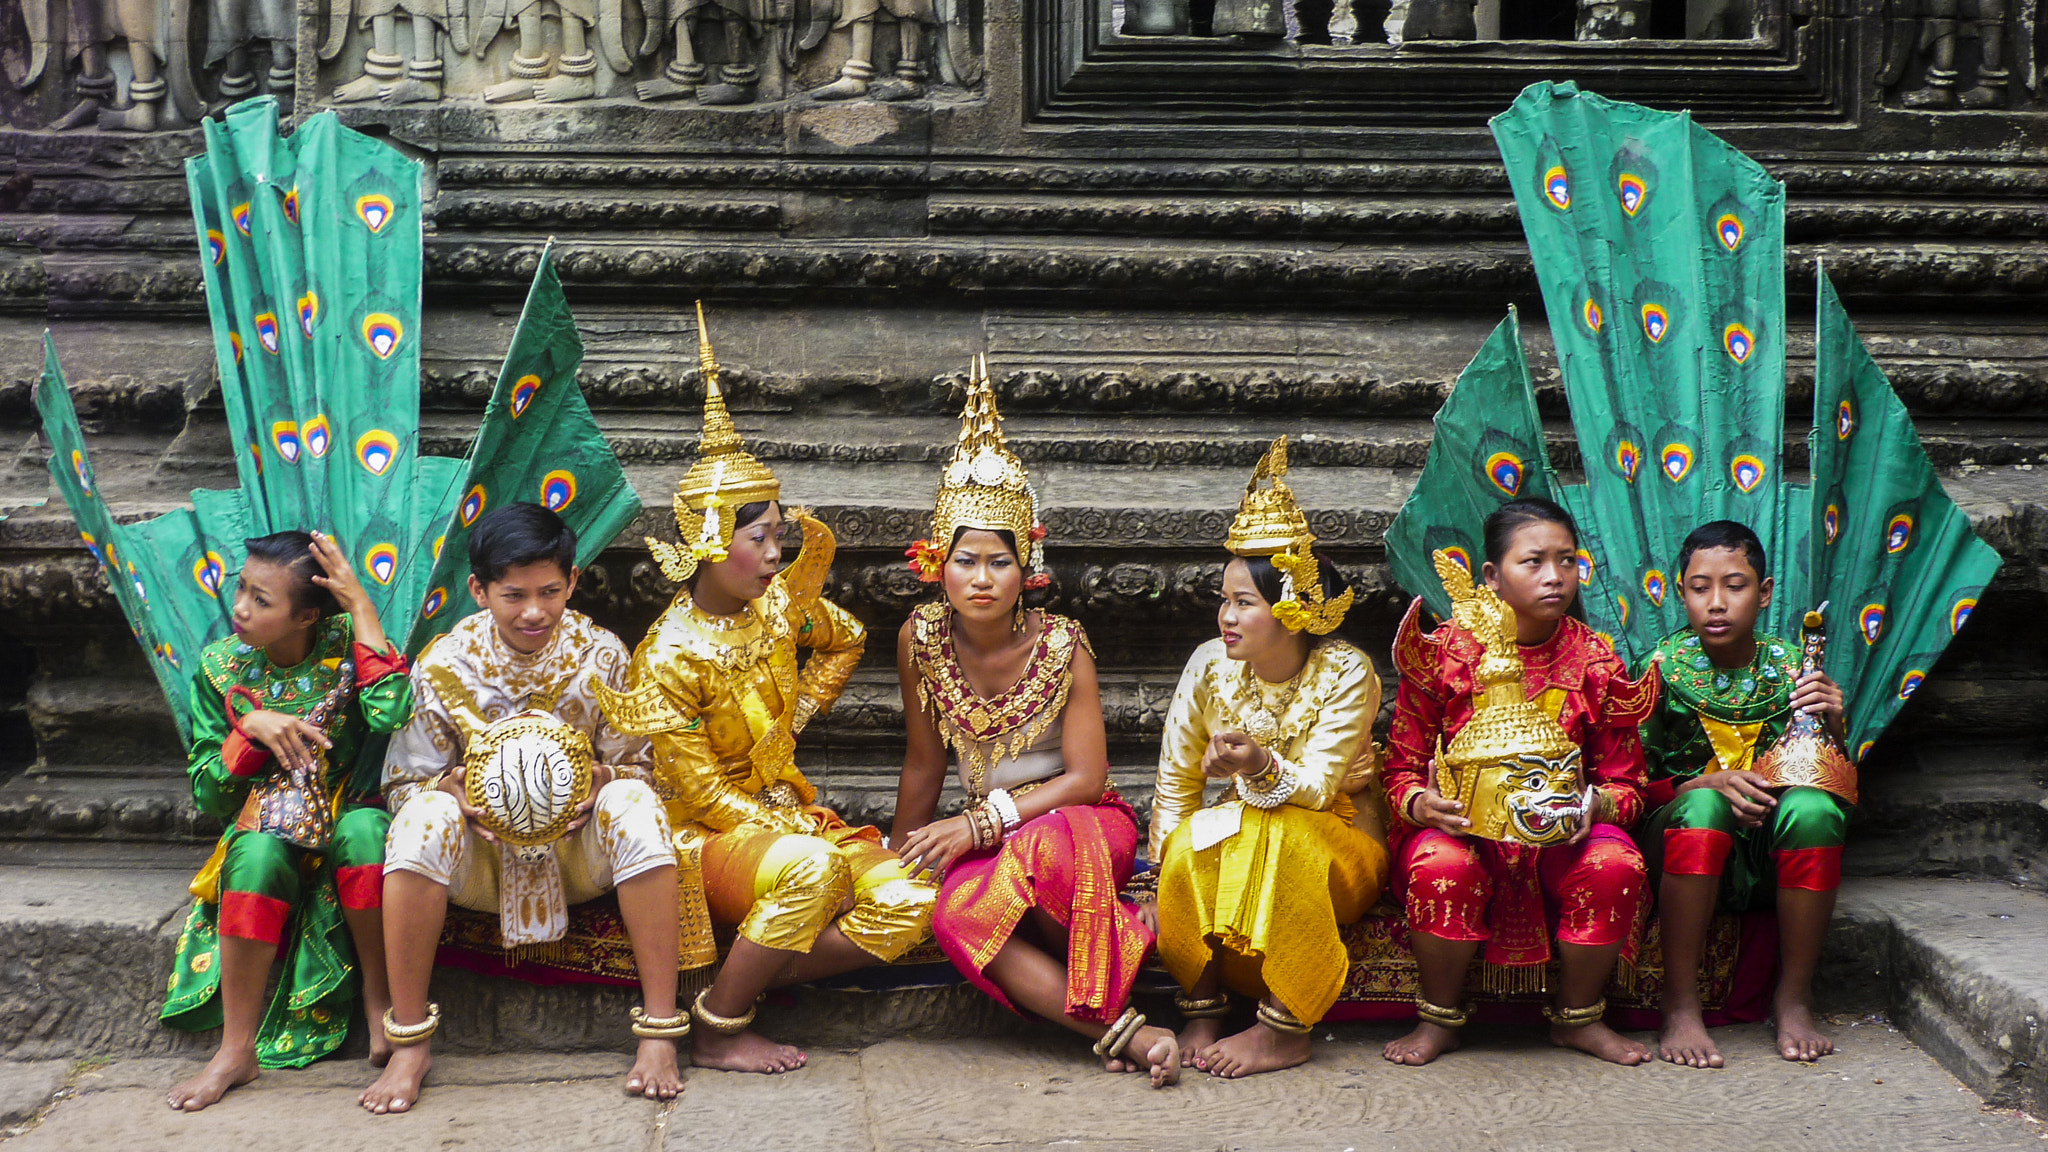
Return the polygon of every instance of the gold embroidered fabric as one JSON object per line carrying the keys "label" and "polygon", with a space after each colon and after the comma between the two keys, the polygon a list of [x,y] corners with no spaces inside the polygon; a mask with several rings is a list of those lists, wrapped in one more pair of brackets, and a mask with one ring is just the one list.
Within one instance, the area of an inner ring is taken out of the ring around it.
{"label": "gold embroidered fabric", "polygon": [[1040,637],[1017,684],[993,700],[977,694],[957,659],[952,636],[952,609],[944,602],[921,604],[913,613],[911,655],[918,674],[919,702],[959,761],[971,799],[978,801],[987,795],[987,773],[997,763],[1017,756],[1036,745],[1048,728],[1062,717],[1072,682],[1072,658],[1077,647],[1094,654],[1083,628],[1069,617],[1046,613]]}
{"label": "gold embroidered fabric", "polygon": [[[652,740],[655,782],[679,834],[688,823],[719,831],[746,824],[808,834],[812,824],[801,808],[766,804],[760,794],[777,783],[789,785],[803,805],[815,802],[817,793],[795,764],[795,726],[800,713],[824,711],[840,694],[865,648],[865,629],[855,618],[815,593],[793,596],[786,570],[761,598],[733,617],[712,616],[698,608],[686,589],[680,591],[633,655],[626,692],[603,692],[602,705],[620,729]],[[815,533],[822,533],[823,554],[829,557],[830,531],[805,517],[806,552]],[[812,653],[799,672],[797,649]]]}
{"label": "gold embroidered fabric", "polygon": [[[1288,763],[1299,784],[1285,803],[1315,810],[1337,809],[1343,780],[1361,752],[1370,746],[1370,726],[1379,709],[1380,683],[1369,659],[1347,641],[1325,638],[1313,645],[1293,698],[1275,717],[1280,735],[1272,751]],[[1250,712],[1263,700],[1278,704],[1281,686],[1261,687],[1244,679],[1245,662],[1231,660],[1220,638],[1206,642],[1195,651],[1184,670],[1166,719],[1155,791],[1150,838],[1151,858],[1161,859],[1167,836],[1201,807],[1208,780],[1200,768],[1209,741],[1216,733],[1243,729]]]}

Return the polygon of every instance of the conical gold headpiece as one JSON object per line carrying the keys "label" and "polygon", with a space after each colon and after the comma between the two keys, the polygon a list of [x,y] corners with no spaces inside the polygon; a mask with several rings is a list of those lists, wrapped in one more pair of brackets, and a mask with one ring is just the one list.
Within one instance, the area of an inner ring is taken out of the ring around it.
{"label": "conical gold headpiece", "polygon": [[922,578],[934,579],[957,530],[964,528],[1011,532],[1017,542],[1021,561],[1035,577],[1043,569],[1042,538],[1036,493],[1021,462],[1007,445],[984,355],[976,355],[971,370],[958,440],[941,478],[930,536],[913,547],[913,563]]}
{"label": "conical gold headpiece", "polygon": [[[1274,441],[1255,469],[1228,534],[1225,547],[1235,555],[1243,557],[1271,556],[1293,548],[1300,540],[1304,549],[1314,542],[1314,537],[1284,478],[1288,469],[1287,437],[1283,435]],[[1260,480],[1270,480],[1270,487],[1260,488]]]}
{"label": "conical gold headpiece", "polygon": [[700,369],[705,388],[703,430],[697,459],[677,486],[672,506],[684,547],[680,549],[648,538],[664,570],[672,579],[685,580],[699,563],[724,560],[733,534],[735,512],[748,503],[780,500],[780,483],[767,467],[745,450],[725,404],[719,378],[720,371],[708,333],[702,301],[697,302]]}

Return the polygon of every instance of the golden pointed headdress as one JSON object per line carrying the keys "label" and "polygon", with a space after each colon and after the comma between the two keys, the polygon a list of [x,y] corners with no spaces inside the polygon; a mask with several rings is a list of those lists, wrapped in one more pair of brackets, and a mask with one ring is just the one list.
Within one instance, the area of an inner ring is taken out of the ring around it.
{"label": "golden pointed headdress", "polygon": [[698,458],[677,486],[672,506],[683,546],[678,547],[648,537],[648,543],[669,578],[679,581],[689,578],[700,562],[722,562],[732,539],[736,511],[748,503],[780,500],[780,483],[767,467],[746,451],[726,407],[719,380],[719,367],[709,338],[701,301],[697,302],[700,369],[705,388],[704,420]]}
{"label": "golden pointed headdress", "polygon": [[[1323,635],[1335,629],[1353,603],[1354,593],[1348,588],[1334,600],[1325,601],[1318,562],[1311,551],[1315,538],[1287,483],[1287,436],[1276,438],[1255,469],[1225,542],[1227,550],[1240,557],[1270,557],[1283,576],[1283,598],[1272,606],[1275,617],[1291,631]],[[1270,486],[1261,489],[1260,480],[1270,481]]]}
{"label": "golden pointed headdress", "polygon": [[1485,585],[1475,585],[1469,570],[1442,549],[1433,554],[1434,565],[1453,606],[1453,622],[1479,641],[1483,654],[1475,673],[1473,713],[1438,756],[1439,792],[1462,803],[1476,837],[1542,844],[1561,843],[1572,838],[1590,814],[1582,804],[1581,750],[1555,718],[1527,696],[1513,610]]}
{"label": "golden pointed headdress", "polygon": [[1011,532],[1028,573],[1027,588],[1044,586],[1042,541],[1045,533],[1039,522],[1037,495],[1021,462],[1008,447],[984,355],[976,354],[971,370],[958,440],[940,481],[930,535],[914,544],[907,554],[921,581],[934,582],[957,531],[964,528]]}

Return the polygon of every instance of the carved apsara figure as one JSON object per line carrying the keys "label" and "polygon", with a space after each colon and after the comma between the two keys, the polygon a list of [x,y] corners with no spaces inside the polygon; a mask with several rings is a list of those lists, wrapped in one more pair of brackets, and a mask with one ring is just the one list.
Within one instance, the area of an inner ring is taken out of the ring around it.
{"label": "carved apsara figure", "polygon": [[233,102],[254,94],[258,85],[252,60],[252,48],[260,41],[267,45],[269,63],[265,79],[269,92],[287,94],[296,86],[296,7],[292,0],[210,0],[207,6],[207,51],[204,63],[208,67],[223,66],[216,88],[223,101]]}
{"label": "carved apsara figure", "polygon": [[[623,47],[623,11],[621,0],[482,0],[479,24],[468,49],[481,58],[505,26],[517,25],[518,44],[511,62],[512,77],[485,89],[484,100],[493,104],[534,98],[543,102],[570,102],[595,96],[598,53],[590,47],[590,33],[595,28],[608,65],[621,74],[632,70]],[[546,19],[558,19],[561,30],[561,53],[551,62],[543,38]],[[452,0],[451,27],[462,30],[468,19],[468,0]]]}
{"label": "carved apsara figure", "polygon": [[[191,80],[186,30],[191,26],[190,0],[70,0],[61,11],[65,18],[64,60],[78,59],[81,73],[75,83],[81,102],[51,127],[62,130],[97,124],[101,129],[146,132],[158,128],[167,97],[181,116],[194,120],[204,111]],[[46,72],[55,7],[51,0],[23,0],[21,10],[32,54],[18,88],[32,88]],[[110,44],[123,42],[132,63],[125,104],[119,100],[117,76],[109,61]]]}
{"label": "carved apsara figure", "polygon": [[[699,104],[716,106],[752,103],[762,74],[756,58],[764,42],[764,28],[770,17],[762,0],[643,0],[647,18],[644,40],[639,55],[645,57],[658,56],[662,37],[673,38],[675,54],[659,76],[636,85],[637,94],[645,101],[668,100],[694,94]],[[695,37],[706,20],[715,20],[721,26],[724,63],[718,65],[718,80],[711,82],[710,64],[700,59]]]}
{"label": "carved apsara figure", "polygon": [[[1898,87],[1916,56],[1927,60],[1924,84],[1900,97],[1904,106],[1918,108],[1984,108],[2005,106],[2010,73],[2006,56],[2006,26],[2009,0],[1892,0],[1888,22],[1888,42],[1884,66],[1878,77],[1881,87]],[[1967,38],[1977,40],[1976,85],[1962,92],[1956,91],[1965,62],[1958,41]]]}
{"label": "carved apsara figure", "polygon": [[[461,24],[451,24],[446,0],[358,0],[335,0],[327,32],[319,50],[320,60],[330,60],[339,55],[351,23],[371,30],[372,42],[365,61],[364,74],[338,87],[329,98],[334,103],[353,103],[379,98],[390,104],[429,102],[440,100],[444,70],[438,33],[448,27],[458,53],[469,50],[467,31]],[[398,24],[401,17],[407,22],[410,38],[411,58],[398,51]]]}
{"label": "carved apsara figure", "polygon": [[[967,87],[979,81],[981,68],[970,4],[960,0],[822,0],[812,5],[811,18],[795,46],[799,52],[815,49],[831,30],[850,29],[851,48],[837,79],[809,93],[814,99],[830,101],[867,97],[887,101],[912,99],[925,94],[928,72],[923,56],[926,28],[940,31],[938,57],[940,80]],[[879,80],[875,40],[877,24],[885,12],[897,24],[898,48],[892,76]]]}

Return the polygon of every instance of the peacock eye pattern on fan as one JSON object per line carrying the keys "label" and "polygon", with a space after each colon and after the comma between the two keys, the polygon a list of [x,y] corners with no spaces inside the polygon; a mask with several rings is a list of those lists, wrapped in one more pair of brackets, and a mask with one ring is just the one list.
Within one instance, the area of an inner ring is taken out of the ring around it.
{"label": "peacock eye pattern on fan", "polygon": [[381,360],[388,360],[396,353],[404,338],[404,326],[397,317],[383,312],[372,312],[365,317],[361,326],[362,337],[373,353]]}
{"label": "peacock eye pattern on fan", "polygon": [[365,569],[379,584],[389,585],[397,574],[398,550],[393,543],[383,542],[374,545],[366,552],[364,562]]}
{"label": "peacock eye pattern on fan", "polygon": [[465,496],[458,508],[458,517],[462,527],[471,527],[482,514],[487,504],[487,494],[483,486],[479,484],[472,487]]}
{"label": "peacock eye pattern on fan", "polygon": [[1925,670],[1920,668],[1911,668],[1901,678],[1897,687],[1896,696],[1899,701],[1903,702],[1909,699],[1924,683],[1926,676]]}
{"label": "peacock eye pattern on fan", "polygon": [[394,202],[390,197],[382,194],[373,193],[359,196],[355,203],[355,214],[373,235],[380,233],[394,214]]}
{"label": "peacock eye pattern on fan", "polygon": [[283,195],[282,208],[284,216],[292,225],[297,226],[300,222],[300,195],[296,185]]}
{"label": "peacock eye pattern on fan", "polygon": [[1666,596],[1666,574],[1658,569],[1652,568],[1645,571],[1642,581],[1642,586],[1646,596],[1654,606],[1661,607]]}
{"label": "peacock eye pattern on fan", "polygon": [[1901,511],[1890,518],[1886,527],[1885,546],[1887,554],[1894,555],[1904,552],[1912,544],[1915,520],[1912,514]]}
{"label": "peacock eye pattern on fan", "polygon": [[310,339],[313,335],[315,325],[319,316],[320,304],[317,292],[309,291],[297,299],[297,307],[301,330],[306,338]]}
{"label": "peacock eye pattern on fan", "polygon": [[266,351],[274,355],[279,354],[281,345],[278,322],[274,313],[266,311],[256,314],[253,318],[253,324],[259,345]]}
{"label": "peacock eye pattern on fan", "polygon": [[1883,635],[1886,627],[1888,613],[1885,605],[1881,603],[1869,603],[1864,606],[1857,615],[1859,631],[1867,647],[1876,645]]}
{"label": "peacock eye pattern on fan", "polygon": [[572,472],[565,470],[556,470],[548,473],[543,479],[540,486],[540,503],[551,511],[559,513],[573,502],[577,493],[576,479]]}
{"label": "peacock eye pattern on fan", "polygon": [[332,431],[330,423],[324,414],[317,414],[306,422],[301,431],[306,451],[316,459],[324,458],[331,443]]}
{"label": "peacock eye pattern on fan", "polygon": [[1647,302],[1641,308],[1642,325],[1645,335],[1653,344],[1661,342],[1670,328],[1670,313],[1667,307],[1657,302]]}
{"label": "peacock eye pattern on fan", "polygon": [[512,416],[516,419],[524,414],[541,388],[543,381],[538,375],[529,374],[521,377],[517,380],[510,395],[509,404]]}
{"label": "peacock eye pattern on fan", "polygon": [[436,587],[428,595],[422,605],[422,619],[432,619],[444,608],[448,600],[448,590],[444,587]]}
{"label": "peacock eye pattern on fan", "polygon": [[1950,635],[1957,634],[1968,621],[1978,602],[1974,595],[1967,595],[1958,599],[1950,608],[1947,616]]}
{"label": "peacock eye pattern on fan", "polygon": [[363,433],[356,442],[355,451],[358,462],[374,476],[383,476],[397,459],[400,445],[397,437],[388,431],[373,428]]}
{"label": "peacock eye pattern on fan", "polygon": [[299,459],[302,445],[300,436],[299,425],[293,421],[278,421],[273,423],[271,431],[272,443],[279,457],[289,464],[296,464]]}

